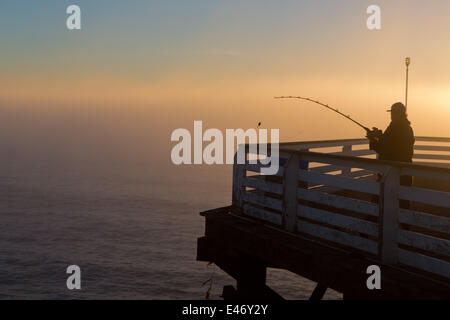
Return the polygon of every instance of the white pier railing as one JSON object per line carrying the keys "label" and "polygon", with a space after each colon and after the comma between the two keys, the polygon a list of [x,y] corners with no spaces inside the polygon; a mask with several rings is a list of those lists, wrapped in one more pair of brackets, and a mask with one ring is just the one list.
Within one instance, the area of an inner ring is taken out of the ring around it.
{"label": "white pier railing", "polygon": [[[405,266],[450,280],[450,152],[450,138],[435,138],[417,137],[415,150],[430,151],[434,153],[416,153],[413,164],[377,160],[374,153],[368,149],[368,142],[364,139],[290,143],[280,144],[280,156],[281,166],[276,176],[265,176],[260,174],[261,164],[234,164],[233,197],[233,206],[244,214],[281,227],[290,232],[297,233],[323,243],[354,250],[378,260],[382,263]],[[412,176],[414,181],[412,186],[400,185],[400,176]],[[251,156],[246,147],[246,160]]]}

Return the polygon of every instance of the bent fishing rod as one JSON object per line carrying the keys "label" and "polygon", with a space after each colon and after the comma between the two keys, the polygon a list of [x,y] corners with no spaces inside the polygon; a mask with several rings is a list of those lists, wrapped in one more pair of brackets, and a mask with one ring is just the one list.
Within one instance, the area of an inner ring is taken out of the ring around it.
{"label": "bent fishing rod", "polygon": [[348,115],[347,115],[332,107],[319,101],[308,98],[297,96],[279,96],[273,98],[278,99],[299,99],[309,101],[322,106],[331,110],[346,118],[351,121],[365,130],[369,133],[373,130],[370,130],[370,129],[363,125],[359,122],[353,119]]}

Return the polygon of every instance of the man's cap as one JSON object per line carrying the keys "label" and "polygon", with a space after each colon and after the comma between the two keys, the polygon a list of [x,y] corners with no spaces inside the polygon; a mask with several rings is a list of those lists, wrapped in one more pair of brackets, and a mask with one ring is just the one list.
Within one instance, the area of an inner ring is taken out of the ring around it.
{"label": "man's cap", "polygon": [[392,105],[390,110],[387,110],[387,112],[399,112],[406,113],[406,109],[403,103],[399,102],[396,103]]}

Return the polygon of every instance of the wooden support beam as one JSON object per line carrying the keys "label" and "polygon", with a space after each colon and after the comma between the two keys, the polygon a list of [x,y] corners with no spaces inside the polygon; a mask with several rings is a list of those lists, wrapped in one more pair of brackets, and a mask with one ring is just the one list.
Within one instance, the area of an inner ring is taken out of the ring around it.
{"label": "wooden support beam", "polygon": [[[237,279],[249,273],[253,268],[248,268],[245,272],[241,272],[242,262],[240,257],[245,256],[259,265],[257,273],[250,282],[241,281],[239,287],[244,288],[250,283],[256,283],[260,290],[265,290],[262,281],[264,274],[260,271],[268,266],[284,269],[316,282],[325,284],[330,288],[343,293],[345,299],[442,299],[450,296],[450,284],[447,279],[432,277],[400,267],[387,265],[377,260],[375,256],[369,257],[362,254],[358,255],[351,251],[317,243],[299,235],[291,234],[272,226],[268,226],[256,220],[230,212],[230,208],[223,208],[222,212],[216,211],[202,214],[206,217],[206,236],[198,240],[197,260],[212,261],[229,274]],[[366,272],[368,266],[375,264],[380,266],[382,275],[381,290],[369,290],[365,284],[369,275]],[[254,295],[257,290],[250,290]]]}
{"label": "wooden support beam", "polygon": [[322,299],[327,289],[327,286],[321,283],[317,283],[317,284],[314,290],[309,299],[309,300],[313,301]]}
{"label": "wooden support beam", "polygon": [[223,247],[213,239],[206,237],[202,237],[197,240],[198,247],[197,260],[209,261],[214,263],[228,274],[235,279],[237,284],[236,289],[232,286],[224,286],[222,295],[225,300],[246,299],[271,300],[279,300],[283,299],[279,294],[266,285],[266,266],[263,262],[256,260],[248,255],[243,254],[236,250],[230,250]]}

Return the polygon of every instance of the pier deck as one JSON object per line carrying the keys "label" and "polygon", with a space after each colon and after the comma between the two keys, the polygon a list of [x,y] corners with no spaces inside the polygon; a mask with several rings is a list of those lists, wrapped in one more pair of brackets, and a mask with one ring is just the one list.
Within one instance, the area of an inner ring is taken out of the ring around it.
{"label": "pier deck", "polygon": [[[225,299],[253,298],[276,299],[283,298],[266,285],[266,268],[279,268],[288,270],[318,283],[310,299],[321,299],[327,287],[343,293],[345,299],[450,299],[450,153],[450,138],[417,137],[416,150],[433,151],[425,154],[415,153],[415,163],[410,164],[376,160],[372,151],[364,148],[368,141],[363,139],[280,144],[280,158],[283,165],[275,176],[260,175],[261,166],[250,153],[251,148],[246,145],[246,164],[234,164],[233,177],[233,197],[231,206],[201,213],[205,218],[205,236],[198,239],[197,260],[213,262],[238,281],[236,287],[226,286],[222,294]],[[368,277],[367,268],[372,265],[379,266],[381,271],[381,289],[369,290],[366,284]],[[413,186],[400,185],[400,178],[404,175],[414,176]],[[340,148],[336,152],[329,149]]]}

